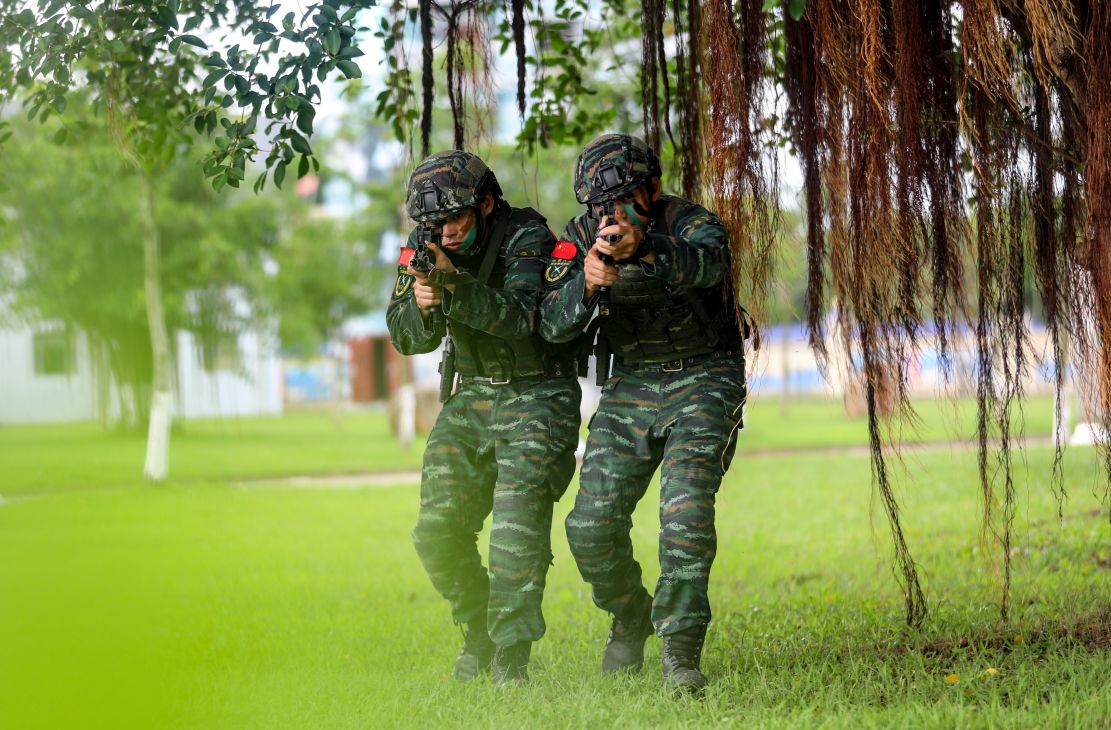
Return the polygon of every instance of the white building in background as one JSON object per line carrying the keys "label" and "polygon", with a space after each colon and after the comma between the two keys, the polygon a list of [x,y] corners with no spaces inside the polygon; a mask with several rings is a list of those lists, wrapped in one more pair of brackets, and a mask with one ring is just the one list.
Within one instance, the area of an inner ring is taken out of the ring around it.
{"label": "white building in background", "polygon": [[187,418],[213,418],[235,416],[280,415],[283,409],[283,386],[284,380],[276,333],[247,332],[238,335],[228,345],[226,353],[210,366],[202,360],[200,347],[191,333],[180,330],[177,334],[177,393],[176,416]]}
{"label": "white building in background", "polygon": [[[117,419],[120,413],[120,392],[109,379],[105,393],[100,391],[86,337],[81,333],[68,333],[57,323],[26,325],[0,323],[0,424],[37,423],[97,420],[104,406],[109,419]],[[250,331],[223,342],[217,353],[205,352],[189,332],[180,331],[176,334],[177,382],[175,418],[200,418],[281,414],[283,379],[275,335]]]}
{"label": "white building in background", "polygon": [[98,399],[96,379],[92,369],[87,343],[84,337],[67,335],[61,328],[40,327],[0,329],[0,424],[94,420],[98,417]]}

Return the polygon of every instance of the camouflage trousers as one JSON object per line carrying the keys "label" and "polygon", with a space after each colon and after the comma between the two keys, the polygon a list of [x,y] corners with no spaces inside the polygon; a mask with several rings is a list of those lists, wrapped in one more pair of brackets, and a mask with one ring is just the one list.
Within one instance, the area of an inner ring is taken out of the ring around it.
{"label": "camouflage trousers", "polygon": [[[546,632],[541,606],[547,571],[552,560],[550,537],[553,505],[565,491],[575,470],[574,452],[578,442],[580,387],[574,379],[551,380],[531,379],[498,385],[464,380],[443,409],[429,437],[423,461],[419,515],[413,535],[416,550],[436,590],[449,602],[454,620],[465,624],[486,616],[490,638],[499,645],[538,640]],[[476,537],[492,511],[488,573],[483,567]]]}
{"label": "camouflage trousers", "polygon": [[[591,423],[575,506],[565,522],[569,544],[583,578],[592,585],[594,601],[601,608],[620,617],[651,602],[651,614],[656,633],[662,637],[711,620],[707,588],[710,570],[716,553],[715,496],[735,450],[746,390],[743,359],[735,355],[714,359],[679,372],[618,367],[604,386],[599,407]],[[633,512],[657,468],[661,467],[659,558],[661,573],[652,598],[643,587],[640,564],[634,559],[630,534]]]}

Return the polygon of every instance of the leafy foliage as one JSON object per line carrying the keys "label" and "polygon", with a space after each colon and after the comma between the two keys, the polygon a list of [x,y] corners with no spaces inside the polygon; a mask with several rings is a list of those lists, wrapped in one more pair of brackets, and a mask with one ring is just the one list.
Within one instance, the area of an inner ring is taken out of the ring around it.
{"label": "leafy foliage", "polygon": [[[134,202],[142,193],[141,173],[120,159],[106,126],[86,117],[69,125],[81,143],[52,144],[38,127],[19,122],[5,161],[9,175],[21,182],[3,196],[10,220],[0,231],[0,289],[8,293],[11,313],[24,320],[58,320],[86,335],[104,377],[110,373],[128,392],[126,422],[142,422],[151,384],[152,364],[143,285],[142,213]],[[327,217],[313,215],[308,203],[292,194],[217,194],[196,175],[200,152],[174,158],[161,179],[157,209],[162,251],[160,273],[168,329],[190,331],[204,347],[245,331],[267,331],[277,325],[284,346],[310,351],[332,334],[344,317],[365,311],[376,302],[380,272],[369,265],[377,250],[370,244],[387,224],[357,231]]]}
{"label": "leafy foliage", "polygon": [[0,0],[0,65],[0,102],[22,90],[29,118],[43,120],[66,112],[68,95],[77,87],[88,87],[115,127],[118,136],[147,167],[162,163],[188,142],[191,130],[210,136],[213,146],[202,167],[214,188],[237,187],[245,180],[247,164],[262,154],[255,133],[265,133],[270,148],[263,159],[266,168],[254,184],[260,190],[270,174],[280,187],[289,165],[296,163],[299,176],[319,167],[309,143],[322,81],[333,74],[350,79],[362,76],[355,59],[364,54],[354,42],[358,12],[375,4],[370,0],[332,0],[308,5],[300,15],[290,12],[277,19],[280,6],[243,0],[173,0],[127,3]]}
{"label": "leafy foliage", "polygon": [[[151,350],[144,297],[143,214],[135,202],[142,194],[142,174],[121,160],[104,124],[85,121],[71,126],[81,136],[81,146],[51,144],[33,128],[21,127],[5,159],[7,171],[21,182],[4,194],[10,220],[0,233],[5,264],[0,285],[12,297],[11,306],[23,319],[61,320],[89,338],[103,378],[109,373],[127,390],[134,411],[124,420],[141,421],[151,382]],[[265,276],[263,262],[275,246],[281,221],[280,202],[271,198],[233,198],[217,195],[196,176],[197,156],[183,156],[171,163],[161,181],[158,208],[174,212],[157,220],[163,247],[160,272],[167,322],[172,330],[188,330],[204,343],[264,322],[270,309],[270,283]]]}

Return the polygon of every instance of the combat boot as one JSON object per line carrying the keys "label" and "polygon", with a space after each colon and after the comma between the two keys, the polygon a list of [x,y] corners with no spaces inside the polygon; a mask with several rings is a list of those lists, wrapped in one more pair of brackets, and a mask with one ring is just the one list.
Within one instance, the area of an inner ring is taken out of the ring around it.
{"label": "combat boot", "polygon": [[486,621],[485,617],[472,621],[463,629],[464,637],[464,645],[455,662],[452,672],[452,676],[459,681],[470,681],[474,679],[482,672],[488,669],[495,651],[495,645],[488,636]]}
{"label": "combat boot", "polygon": [[708,679],[700,670],[700,659],[706,632],[706,625],[701,625],[688,628],[680,632],[663,637],[663,674],[665,684],[679,693],[700,694],[708,683]]}
{"label": "combat boot", "polygon": [[493,682],[498,685],[505,685],[528,682],[527,668],[531,652],[532,641],[523,641],[512,644],[496,646],[491,669]]}
{"label": "combat boot", "polygon": [[651,598],[647,597],[640,605],[620,616],[614,615],[602,658],[602,672],[609,673],[630,670],[636,672],[642,670],[645,641],[653,634],[653,625],[651,619]]}

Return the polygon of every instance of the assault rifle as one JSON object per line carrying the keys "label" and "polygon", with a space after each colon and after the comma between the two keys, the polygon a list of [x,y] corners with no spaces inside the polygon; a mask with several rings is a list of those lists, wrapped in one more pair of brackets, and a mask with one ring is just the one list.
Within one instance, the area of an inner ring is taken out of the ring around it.
{"label": "assault rifle", "polygon": [[[612,199],[602,203],[598,226],[599,230],[615,221],[615,203]],[[610,316],[610,292],[608,286],[601,286],[598,293],[599,317],[606,317]],[[607,234],[601,238],[611,245],[621,240],[619,234]],[[612,256],[605,254],[598,254],[601,261],[607,265],[613,265],[615,261]]]}
{"label": "assault rifle", "polygon": [[411,269],[426,276],[435,266],[435,256],[428,248],[429,244],[442,246],[442,227],[434,223],[426,223],[421,226],[420,234],[414,245],[414,253],[410,261]]}
{"label": "assault rifle", "polygon": [[[608,343],[601,331],[601,320],[609,317],[611,313],[610,306],[610,291],[608,286],[601,286],[598,293],[598,316],[599,320],[595,329],[597,336],[594,352],[596,359],[596,382],[600,387],[608,379],[610,366],[611,354]],[[615,219],[615,201],[609,200],[602,204],[598,225],[599,229],[611,224]],[[622,237],[618,234],[612,233],[601,237],[605,242],[612,244],[617,243]],[[612,256],[605,254],[598,254],[601,261],[607,265],[613,265],[615,261]]]}
{"label": "assault rifle", "polygon": [[[449,332],[442,309],[434,307],[429,314],[433,328],[438,327],[442,321],[445,329],[445,336],[443,342],[443,353],[438,370],[440,374],[440,402],[446,402],[453,391],[456,373],[454,345]],[[414,271],[426,275],[434,269],[436,256],[428,249],[429,244],[442,246],[442,227],[434,223],[423,224],[414,248],[415,252],[410,261],[410,266]]]}

